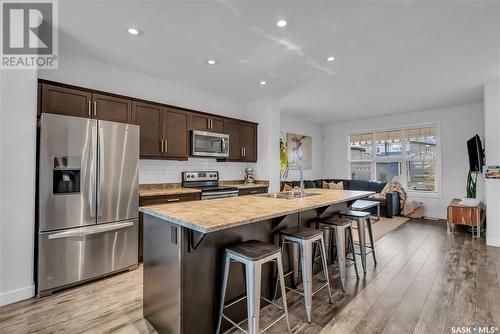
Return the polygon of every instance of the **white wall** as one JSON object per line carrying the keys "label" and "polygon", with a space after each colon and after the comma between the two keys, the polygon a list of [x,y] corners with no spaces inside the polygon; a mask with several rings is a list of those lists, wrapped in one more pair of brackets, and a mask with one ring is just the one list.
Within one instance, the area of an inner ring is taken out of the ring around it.
{"label": "white wall", "polygon": [[[500,81],[488,84],[484,86],[485,137],[486,165],[500,165]],[[487,232],[486,241],[488,245],[493,246],[500,247],[500,180],[485,179],[485,199],[487,207]]]}
{"label": "white wall", "polygon": [[165,183],[181,183],[181,172],[189,170],[212,170],[219,171],[219,176],[221,180],[243,180],[244,172],[245,168],[254,166],[255,164],[231,162],[218,162],[214,159],[196,158],[189,158],[189,161],[173,161],[147,160],[145,159],[140,161],[139,183],[142,184]]}
{"label": "white wall", "polygon": [[35,202],[35,151],[36,129],[36,72],[31,70],[5,70],[0,72],[0,89],[1,93],[0,106],[0,230],[0,306],[33,296],[34,292],[33,271],[33,253]]}
{"label": "white wall", "polygon": [[[304,180],[311,180],[318,179],[323,177],[323,149],[322,126],[321,124],[316,123],[288,116],[281,115],[280,120],[280,128],[282,133],[294,133],[304,135],[312,136],[312,170],[304,170]],[[298,170],[290,170],[286,180],[299,180],[300,175]]]}
{"label": "white wall", "polygon": [[166,80],[162,78],[127,69],[99,61],[70,54],[65,54],[60,57],[59,70],[43,70],[39,73],[40,78],[123,95],[179,106],[230,117],[244,117],[247,105],[238,103],[228,98],[208,93],[198,89]]}
{"label": "white wall", "polygon": [[[437,196],[410,196],[409,199],[424,202],[426,217],[446,218],[446,208],[451,199],[465,196],[466,180],[468,169],[468,161],[466,141],[477,133],[484,138],[484,116],[482,103],[473,104],[456,106],[433,110],[421,111],[353,121],[328,124],[323,127],[324,144],[324,161],[323,168],[325,177],[348,178],[350,174],[348,168],[347,134],[351,132],[418,125],[435,123],[440,125],[441,143],[441,193]],[[483,190],[481,184],[478,184],[478,197],[483,198]]]}
{"label": "white wall", "polygon": [[[60,57],[59,70],[50,70],[40,71],[41,78],[103,91],[184,107],[220,115],[244,119],[246,114],[246,104],[238,103],[228,98],[211,94],[195,88],[183,85],[160,78],[99,61],[70,54],[65,54]],[[220,170],[222,179],[227,180],[242,179],[247,164],[228,162],[217,163],[215,159],[191,159],[187,161],[141,160],[139,181],[141,184],[146,183],[180,182],[181,171],[190,170]]]}
{"label": "white wall", "polygon": [[279,157],[279,141],[280,115],[279,102],[274,98],[264,98],[249,103],[247,107],[247,118],[252,121],[259,123],[258,132],[258,160],[254,167],[255,169],[256,179],[269,180],[269,191],[274,192],[279,191],[279,166],[280,162]]}

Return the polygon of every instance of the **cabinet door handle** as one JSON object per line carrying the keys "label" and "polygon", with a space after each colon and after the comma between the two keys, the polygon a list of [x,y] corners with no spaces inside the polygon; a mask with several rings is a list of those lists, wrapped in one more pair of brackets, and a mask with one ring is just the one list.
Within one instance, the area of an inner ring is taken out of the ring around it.
{"label": "cabinet door handle", "polygon": [[95,101],[94,100],[93,105],[94,108],[93,113],[94,117],[96,117],[97,111],[96,113],[97,106],[97,102]]}
{"label": "cabinet door handle", "polygon": [[167,199],[167,202],[173,202],[180,201],[180,198],[174,198],[170,199]]}
{"label": "cabinet door handle", "polygon": [[243,147],[243,157],[246,157],[246,147]]}
{"label": "cabinet door handle", "polygon": [[169,140],[165,139],[165,153],[169,152],[168,151],[168,141]]}
{"label": "cabinet door handle", "polygon": [[163,140],[159,141],[161,142],[161,151],[163,154],[164,150],[164,141]]}
{"label": "cabinet door handle", "polygon": [[88,117],[91,117],[91,102],[89,99],[88,104]]}

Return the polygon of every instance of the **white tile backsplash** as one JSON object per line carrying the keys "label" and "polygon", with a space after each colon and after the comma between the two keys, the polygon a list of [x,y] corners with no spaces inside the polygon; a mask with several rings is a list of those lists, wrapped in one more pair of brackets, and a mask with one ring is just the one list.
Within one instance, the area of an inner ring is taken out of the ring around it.
{"label": "white tile backsplash", "polygon": [[243,180],[244,172],[245,168],[256,166],[252,163],[236,162],[218,162],[214,159],[206,158],[190,158],[186,161],[156,160],[140,160],[139,180],[139,184],[167,183],[181,183],[181,172],[184,171],[210,170],[219,171],[220,180]]}

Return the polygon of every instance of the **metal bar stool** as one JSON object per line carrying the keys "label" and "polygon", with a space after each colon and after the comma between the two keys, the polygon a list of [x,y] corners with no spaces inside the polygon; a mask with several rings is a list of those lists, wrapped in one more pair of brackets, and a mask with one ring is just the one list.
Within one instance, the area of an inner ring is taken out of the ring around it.
{"label": "metal bar stool", "polygon": [[[372,229],[369,212],[348,210],[340,213],[341,217],[345,217],[357,223],[358,234],[359,240],[360,249],[360,253],[363,270],[366,274],[366,254],[372,253],[375,265],[377,264],[375,253],[375,250],[373,238]],[[368,229],[369,236],[370,246],[366,246],[365,237],[365,225]],[[370,250],[367,252],[367,248]]]}
{"label": "metal bar stool", "polygon": [[[346,260],[353,261],[357,279],[359,277],[352,234],[351,221],[346,218],[329,218],[318,223],[318,228],[323,231],[334,231],[336,243],[336,251],[338,262],[338,268],[341,286],[343,291],[346,291],[345,280],[345,276]],[[348,239],[349,247],[352,251],[352,258],[346,257],[346,233]],[[329,248],[334,239],[331,236]]]}
{"label": "metal bar stool", "polygon": [[[222,320],[223,317],[234,326],[245,333],[251,334],[264,332],[279,321],[285,317],[288,331],[291,332],[288,316],[285,285],[280,247],[275,245],[254,240],[250,240],[230,247],[225,250],[224,269],[223,281],[219,316],[216,333],[220,333]],[[263,264],[272,261],[276,261],[278,270],[278,277],[280,277],[283,307],[272,301],[261,296],[261,269]],[[227,305],[224,305],[231,261],[240,262],[245,266],[246,290],[246,296],[234,301]],[[247,298],[247,313],[248,328],[246,331],[239,325],[224,314],[224,309],[234,305]],[[261,331],[259,326],[260,314],[260,298],[283,310],[283,314],[272,322],[265,328]]]}
{"label": "metal bar stool", "polygon": [[[330,303],[333,303],[327,265],[323,232],[316,229],[303,227],[293,227],[280,231],[281,237],[282,253],[286,244],[291,244],[298,245],[300,250],[300,260],[302,273],[303,293],[291,288],[285,287],[287,289],[304,296],[307,322],[311,323],[312,300],[312,296],[325,287],[328,288],[329,299]],[[312,268],[313,264],[313,244],[318,244],[321,254],[324,277],[326,283],[319,287],[313,292],[312,287],[313,272]],[[285,274],[285,277],[294,273],[295,269]],[[278,278],[282,283],[284,279]]]}

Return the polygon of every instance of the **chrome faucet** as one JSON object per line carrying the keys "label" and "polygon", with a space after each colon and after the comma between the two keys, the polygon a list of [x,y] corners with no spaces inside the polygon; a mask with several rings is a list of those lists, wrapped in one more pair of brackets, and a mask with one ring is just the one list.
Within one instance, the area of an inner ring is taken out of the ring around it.
{"label": "chrome faucet", "polygon": [[287,170],[291,168],[298,169],[300,174],[300,196],[302,197],[304,194],[305,187],[304,185],[303,166],[303,162],[292,162],[287,165]]}

